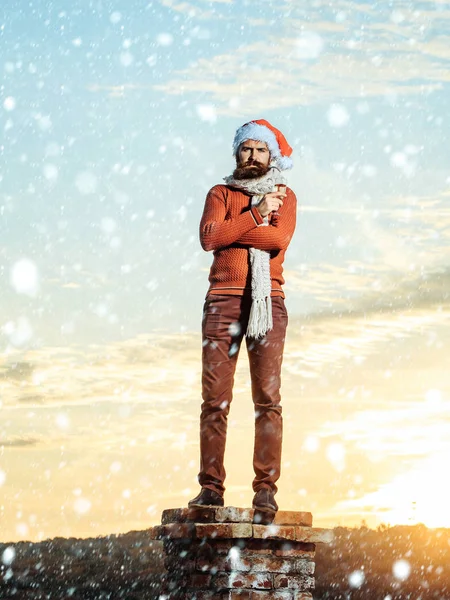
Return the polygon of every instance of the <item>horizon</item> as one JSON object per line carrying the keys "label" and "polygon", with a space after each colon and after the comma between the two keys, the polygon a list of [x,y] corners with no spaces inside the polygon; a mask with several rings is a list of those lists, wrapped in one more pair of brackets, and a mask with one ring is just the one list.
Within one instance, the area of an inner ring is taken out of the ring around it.
{"label": "horizon", "polygon": [[[1,154],[0,177],[0,340],[0,539],[35,541],[52,537],[87,537],[156,525],[162,509],[183,506],[197,491],[201,352],[200,321],[212,256],[199,247],[198,227],[207,191],[233,170],[231,147],[236,128],[251,119],[265,118],[282,131],[293,149],[294,168],[286,174],[299,203],[297,228],[284,262],[286,303],[289,315],[281,388],[284,419],[283,465],[277,498],[281,510],[312,511],[315,526],[408,524],[450,528],[444,472],[450,456],[450,173],[446,159],[449,136],[450,1],[380,2],[338,0],[332,6],[320,0],[307,7],[299,0],[286,2],[215,0],[104,1],[87,6],[79,0],[63,10],[44,0],[36,0],[31,11],[5,0],[0,29],[3,82],[0,99]],[[226,504],[251,506],[253,416],[248,369],[244,351],[239,359],[226,453]]]}

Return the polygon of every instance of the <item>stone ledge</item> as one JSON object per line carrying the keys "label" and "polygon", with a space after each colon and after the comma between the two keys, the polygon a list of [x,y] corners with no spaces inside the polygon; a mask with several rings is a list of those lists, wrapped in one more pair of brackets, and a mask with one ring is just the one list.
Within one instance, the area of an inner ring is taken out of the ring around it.
{"label": "stone ledge", "polygon": [[331,544],[334,539],[334,534],[333,530],[329,529],[321,528],[296,527],[296,541],[306,543],[312,543],[316,544],[318,543]]}
{"label": "stone ledge", "polygon": [[[254,518],[255,509],[233,507],[181,508],[167,509],[162,512],[162,524],[179,523],[252,523]],[[273,524],[278,525],[312,526],[312,513],[303,511],[278,511],[275,516]]]}
{"label": "stone ledge", "polygon": [[284,540],[305,543],[331,543],[333,539],[333,531],[328,529],[298,526],[266,525],[253,525],[249,523],[171,523],[149,528],[149,535],[151,539],[167,540],[186,539],[245,539],[252,538],[264,540]]}

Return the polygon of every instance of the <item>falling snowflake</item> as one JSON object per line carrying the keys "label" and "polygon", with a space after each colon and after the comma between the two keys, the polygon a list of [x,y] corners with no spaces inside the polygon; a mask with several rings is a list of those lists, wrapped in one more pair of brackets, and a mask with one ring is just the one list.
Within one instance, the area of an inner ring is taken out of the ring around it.
{"label": "falling snowflake", "polygon": [[167,33],[162,33],[157,36],[157,43],[162,46],[170,46],[173,42],[173,37],[171,34]]}
{"label": "falling snowflake", "polygon": [[67,415],[61,413],[57,415],[56,419],[56,423],[57,427],[63,430],[64,430],[68,429],[70,425],[70,421]]}
{"label": "falling snowflake", "polygon": [[343,105],[337,104],[332,104],[327,113],[327,117],[329,124],[333,127],[339,128],[345,126],[348,122],[350,118],[349,114],[347,110]]}
{"label": "falling snowflake", "polygon": [[314,59],[319,57],[323,50],[324,46],[324,42],[322,37],[318,34],[314,32],[308,31],[304,31],[301,35],[295,42],[297,57],[304,59]]}
{"label": "falling snowflake", "polygon": [[407,157],[405,153],[401,152],[396,152],[391,155],[390,161],[392,166],[400,168],[404,168],[407,164]]}
{"label": "falling snowflake", "polygon": [[128,52],[122,52],[120,56],[120,62],[122,66],[127,67],[131,65],[134,61],[134,57],[132,53]]}
{"label": "falling snowflake", "polygon": [[75,501],[73,505],[74,509],[77,514],[82,515],[86,514],[90,511],[91,507],[91,502],[87,499],[82,497],[78,497]]}
{"label": "falling snowflake", "polygon": [[16,531],[19,536],[23,539],[27,536],[29,532],[29,528],[27,524],[22,522],[23,523],[18,523],[16,526]]}
{"label": "falling snowflake", "polygon": [[79,192],[85,195],[94,194],[97,189],[97,178],[92,172],[86,171],[78,174],[75,182],[77,189],[78,187]]}
{"label": "falling snowflake", "polygon": [[396,561],[393,565],[392,571],[395,578],[401,581],[407,580],[410,574],[411,570],[411,566],[408,561],[404,559],[399,559],[401,560]]}
{"label": "falling snowflake", "polygon": [[391,21],[397,25],[401,23],[405,20],[405,16],[402,12],[398,10],[394,10],[391,14]]}
{"label": "falling snowflake", "polygon": [[116,24],[120,22],[122,18],[122,16],[120,12],[116,11],[110,15],[110,22],[114,24]]}
{"label": "falling snowflake", "polygon": [[40,129],[43,131],[47,131],[52,128],[52,124],[51,117],[48,115],[43,115],[39,114],[38,116],[37,114],[36,120]]}
{"label": "falling snowflake", "polygon": [[19,317],[17,322],[9,321],[4,324],[1,328],[1,330],[4,334],[8,336],[10,343],[14,346],[19,347],[24,345],[29,342],[33,335],[33,330],[27,318],[25,317]]}
{"label": "falling snowflake", "polygon": [[320,441],[318,437],[313,435],[308,435],[305,440],[304,443],[304,447],[306,451],[312,453],[317,452],[320,446]]}
{"label": "falling snowflake", "polygon": [[436,389],[431,389],[426,392],[425,396],[426,402],[432,405],[439,405],[442,401],[442,393],[440,390]]}
{"label": "falling snowflake", "polygon": [[104,217],[101,221],[101,227],[102,231],[106,234],[111,234],[115,232],[117,228],[117,224],[115,220],[109,217]]}
{"label": "falling snowflake", "polygon": [[9,546],[3,551],[2,558],[2,563],[6,566],[10,566],[13,562],[15,558],[16,554],[14,547],[10,546]]}
{"label": "falling snowflake", "polygon": [[16,100],[12,97],[11,96],[4,99],[3,105],[5,109],[5,110],[10,111],[14,110],[16,106]]}
{"label": "falling snowflake", "polygon": [[50,181],[55,181],[58,177],[58,168],[53,164],[45,164],[43,168],[43,172],[46,179]]}
{"label": "falling snowflake", "polygon": [[237,321],[232,323],[231,323],[228,328],[228,331],[230,335],[234,337],[235,336],[239,335],[241,331],[241,326],[239,322]]}
{"label": "falling snowflake", "polygon": [[356,570],[349,575],[348,579],[350,587],[354,588],[358,588],[361,587],[365,580],[365,575],[363,571],[361,570]]}
{"label": "falling snowflake", "polygon": [[234,343],[230,346],[230,348],[228,354],[229,357],[233,356],[239,351],[239,347],[238,344]]}
{"label": "falling snowflake", "polygon": [[32,296],[37,295],[39,279],[37,267],[30,259],[21,259],[14,264],[11,270],[10,283],[17,293]]}
{"label": "falling snowflake", "polygon": [[203,121],[212,123],[216,122],[217,118],[216,110],[214,106],[210,105],[200,104],[202,105],[197,105],[196,110],[198,115]]}
{"label": "falling snowflake", "polygon": [[340,442],[335,442],[328,445],[326,452],[327,458],[334,468],[339,472],[344,470],[345,466],[345,454],[346,454],[344,446]]}

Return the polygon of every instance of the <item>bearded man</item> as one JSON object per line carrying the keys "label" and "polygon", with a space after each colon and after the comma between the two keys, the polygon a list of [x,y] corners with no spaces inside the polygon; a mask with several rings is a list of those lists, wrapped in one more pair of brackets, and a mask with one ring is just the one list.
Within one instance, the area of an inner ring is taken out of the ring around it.
{"label": "bearded man", "polygon": [[224,459],[228,415],[232,398],[234,375],[239,351],[244,335],[248,354],[255,414],[253,508],[272,519],[278,509],[275,497],[280,471],[282,439],[282,409],[280,403],[280,377],[288,315],[284,304],[283,279],[283,264],[285,253],[294,232],[296,220],[296,196],[288,186],[281,172],[292,167],[292,150],[281,132],[263,119],[247,123],[237,130],[233,144],[236,168],[232,175],[225,178],[225,185],[216,185],[208,192],[200,225],[200,241],[204,250],[213,251],[214,257],[209,276],[210,285],[205,302],[202,326],[202,403],[200,421],[200,471],[198,477],[201,488],[199,495],[188,503],[189,507],[224,506],[225,474]]}

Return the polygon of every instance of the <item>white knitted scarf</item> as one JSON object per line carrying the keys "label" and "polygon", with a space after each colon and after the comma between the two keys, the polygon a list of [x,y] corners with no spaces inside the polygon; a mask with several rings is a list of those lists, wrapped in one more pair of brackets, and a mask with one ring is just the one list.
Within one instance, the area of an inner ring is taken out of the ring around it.
{"label": "white knitted scarf", "polygon": [[[251,272],[251,288],[252,302],[246,336],[257,339],[263,337],[273,326],[271,292],[270,259],[270,252],[249,247],[249,252]],[[224,178],[225,184],[244,190],[252,195],[251,206],[257,205],[262,199],[265,194],[276,191],[276,184],[286,185],[286,181],[278,167],[272,166],[263,177],[255,179],[236,180],[231,176]],[[269,225],[267,215],[261,225]]]}

